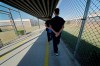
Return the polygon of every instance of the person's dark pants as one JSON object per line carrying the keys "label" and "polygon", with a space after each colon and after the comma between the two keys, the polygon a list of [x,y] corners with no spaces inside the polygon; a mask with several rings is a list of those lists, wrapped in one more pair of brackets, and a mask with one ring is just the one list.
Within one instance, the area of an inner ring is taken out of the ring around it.
{"label": "person's dark pants", "polygon": [[52,41],[52,34],[51,32],[50,34],[48,29],[46,29],[47,33],[48,43],[51,39]]}
{"label": "person's dark pants", "polygon": [[54,53],[58,53],[58,45],[60,42],[61,33],[57,38],[54,33],[52,33],[53,45]]}
{"label": "person's dark pants", "polygon": [[47,32],[48,42],[52,39],[51,33]]}

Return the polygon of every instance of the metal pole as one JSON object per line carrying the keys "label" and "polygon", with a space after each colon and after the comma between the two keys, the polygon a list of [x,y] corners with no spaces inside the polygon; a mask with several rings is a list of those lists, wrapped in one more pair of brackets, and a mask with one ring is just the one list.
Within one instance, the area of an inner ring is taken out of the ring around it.
{"label": "metal pole", "polygon": [[40,30],[39,18],[38,19],[38,24]]}
{"label": "metal pole", "polygon": [[26,34],[26,32],[22,19],[20,11],[18,9],[18,12],[20,16],[21,21],[23,29],[24,29],[24,34]]}
{"label": "metal pole", "polygon": [[17,34],[18,36],[17,28],[14,21],[12,14],[10,9],[9,8],[10,17],[13,23],[14,31],[15,29],[15,34]]}
{"label": "metal pole", "polygon": [[76,56],[77,51],[79,47],[80,41],[83,31],[84,27],[87,17],[90,5],[91,1],[92,0],[87,0],[87,1],[84,13],[81,26],[80,31],[79,33],[77,42],[74,53],[74,56]]}

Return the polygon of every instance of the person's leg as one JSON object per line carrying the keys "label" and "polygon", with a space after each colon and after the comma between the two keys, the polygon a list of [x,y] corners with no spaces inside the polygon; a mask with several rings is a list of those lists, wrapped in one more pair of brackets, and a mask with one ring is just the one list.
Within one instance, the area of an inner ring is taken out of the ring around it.
{"label": "person's leg", "polygon": [[50,40],[52,40],[52,33],[50,33]]}
{"label": "person's leg", "polygon": [[52,32],[49,28],[48,33],[49,31],[49,41],[52,40]]}
{"label": "person's leg", "polygon": [[56,39],[57,42],[57,46],[60,42],[60,40],[61,34],[56,38],[57,40]]}
{"label": "person's leg", "polygon": [[50,41],[50,33],[48,33],[48,41]]}
{"label": "person's leg", "polygon": [[53,42],[54,53],[58,53],[58,49],[56,40],[55,39],[54,37]]}
{"label": "person's leg", "polygon": [[53,43],[54,48],[54,52],[55,52],[57,56],[58,54],[58,45],[60,42],[60,40],[61,34],[57,37],[56,38],[54,34],[54,43],[53,41],[54,45]]}
{"label": "person's leg", "polygon": [[50,33],[47,31],[48,43],[50,40]]}
{"label": "person's leg", "polygon": [[57,36],[56,38],[54,33],[52,37],[53,39],[53,45],[54,53],[58,53],[58,49],[57,42]]}

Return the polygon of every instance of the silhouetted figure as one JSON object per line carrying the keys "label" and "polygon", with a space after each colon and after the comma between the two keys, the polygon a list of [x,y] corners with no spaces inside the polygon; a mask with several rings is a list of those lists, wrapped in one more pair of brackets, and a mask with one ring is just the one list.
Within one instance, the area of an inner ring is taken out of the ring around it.
{"label": "silhouetted figure", "polygon": [[51,19],[50,26],[50,28],[52,31],[53,44],[54,52],[56,55],[57,57],[58,53],[58,45],[60,41],[61,33],[64,27],[65,20],[57,15],[59,15],[59,8],[56,8],[54,11],[54,13],[55,17]]}
{"label": "silhouetted figure", "polygon": [[52,33],[51,29],[49,29],[50,25],[51,16],[49,16],[47,21],[45,23],[47,33],[48,41],[49,42],[52,38],[51,32]]}

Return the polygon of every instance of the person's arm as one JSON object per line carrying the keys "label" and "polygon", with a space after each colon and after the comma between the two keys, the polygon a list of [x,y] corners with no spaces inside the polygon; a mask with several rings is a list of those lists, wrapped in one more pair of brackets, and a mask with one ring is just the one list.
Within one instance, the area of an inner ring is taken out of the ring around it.
{"label": "person's arm", "polygon": [[64,27],[63,25],[59,32],[56,33],[56,37],[58,37],[62,31]]}
{"label": "person's arm", "polygon": [[58,33],[60,34],[64,28],[64,24]]}
{"label": "person's arm", "polygon": [[62,19],[63,25],[59,32],[58,33],[58,37],[59,35],[62,31],[64,29],[64,25],[65,21],[66,20]]}
{"label": "person's arm", "polygon": [[57,32],[53,30],[51,24],[49,28],[50,29],[56,34],[57,34]]}
{"label": "person's arm", "polygon": [[62,27],[59,32],[57,32],[53,30],[51,24],[49,28],[50,29],[55,33],[56,37],[58,37],[62,31],[64,27],[64,24]]}

